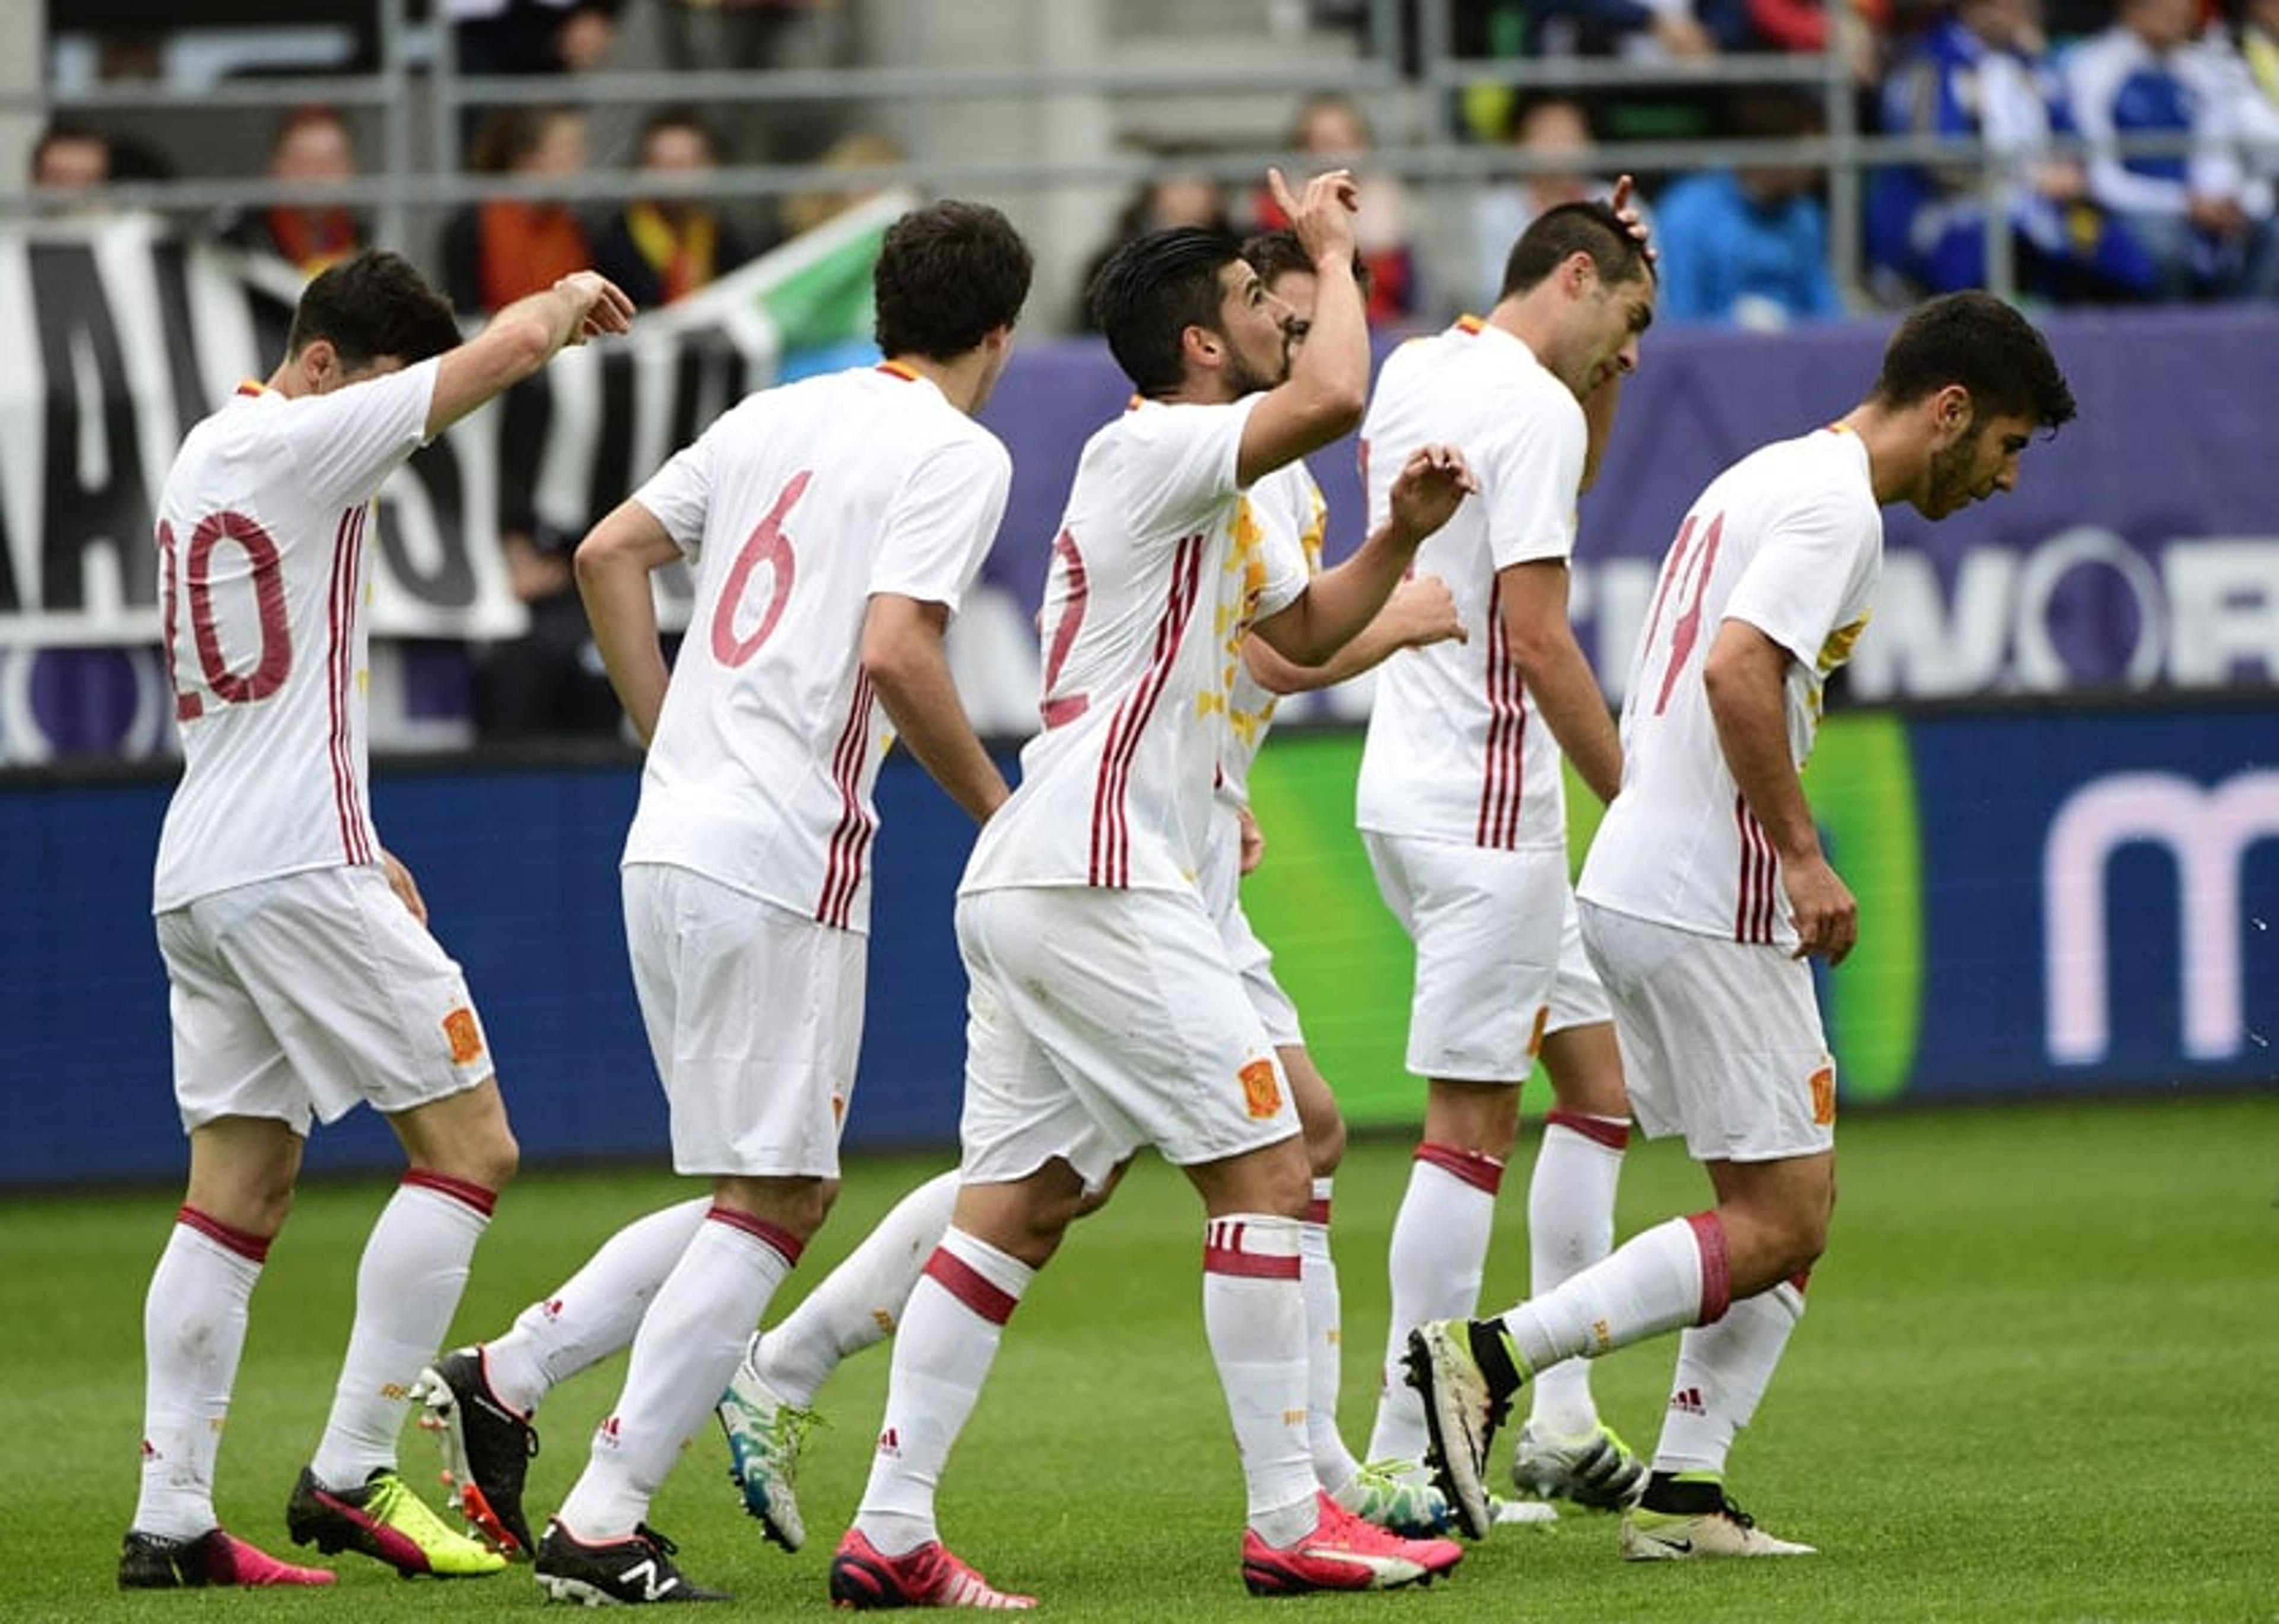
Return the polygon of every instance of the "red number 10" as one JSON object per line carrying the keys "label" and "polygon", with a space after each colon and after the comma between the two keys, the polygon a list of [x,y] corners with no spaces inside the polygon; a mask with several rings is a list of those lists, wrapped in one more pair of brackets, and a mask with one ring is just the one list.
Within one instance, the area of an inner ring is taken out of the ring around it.
{"label": "red number 10", "polygon": [[[180,660],[175,640],[179,601],[187,595],[199,669],[207,690],[222,704],[250,703],[268,698],[281,689],[291,670],[293,648],[280,549],[258,521],[233,510],[203,518],[191,533],[185,572],[171,525],[162,521],[157,531],[162,562],[163,631],[171,670]],[[250,672],[233,671],[226,663],[214,612],[211,567],[215,548],[226,540],[240,547],[249,560],[260,636],[258,655]],[[176,686],[177,720],[193,720],[203,713],[203,695]],[[187,572],[187,593],[181,590],[180,576]]]}

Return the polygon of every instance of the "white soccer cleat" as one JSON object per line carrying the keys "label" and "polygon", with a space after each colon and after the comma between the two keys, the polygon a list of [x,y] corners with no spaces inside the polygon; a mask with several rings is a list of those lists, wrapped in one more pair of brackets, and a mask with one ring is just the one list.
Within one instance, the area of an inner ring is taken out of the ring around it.
{"label": "white soccer cleat", "polygon": [[1407,1380],[1421,1394],[1431,1442],[1426,1462],[1439,1488],[1454,1507],[1465,1533],[1476,1539],[1487,1537],[1495,1523],[1494,1506],[1485,1480],[1485,1459],[1496,1429],[1508,1411],[1508,1397],[1495,1394],[1470,1349],[1471,1322],[1462,1319],[1430,1322],[1411,1330],[1405,1363]]}
{"label": "white soccer cleat", "polygon": [[1815,1547],[1776,1537],[1757,1528],[1753,1518],[1723,1495],[1720,1487],[1716,1508],[1697,1513],[1669,1513],[1635,1508],[1624,1515],[1620,1532],[1620,1551],[1625,1560],[1663,1560],[1720,1558],[1785,1557],[1816,1554]]}
{"label": "white soccer cleat", "polygon": [[795,1492],[795,1475],[806,1434],[820,1419],[817,1413],[786,1404],[755,1371],[748,1355],[739,1365],[716,1409],[731,1452],[730,1478],[737,1484],[747,1513],[761,1522],[765,1537],[787,1551],[797,1551],[804,1542],[804,1526]]}

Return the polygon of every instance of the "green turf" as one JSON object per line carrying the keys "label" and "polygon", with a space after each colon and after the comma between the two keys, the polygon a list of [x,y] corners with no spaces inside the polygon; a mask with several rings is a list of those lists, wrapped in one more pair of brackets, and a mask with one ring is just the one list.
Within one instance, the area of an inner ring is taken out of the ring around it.
{"label": "green turf", "polygon": [[[1056,1617],[1093,1620],[1372,1615],[1555,1621],[2047,1620],[2049,1624],[2279,1620],[2279,1096],[1856,1117],[1846,1121],[1835,1246],[1768,1406],[1737,1452],[1734,1489],[1774,1531],[1820,1544],[1821,1558],[1778,1564],[1625,1567],[1603,1518],[1502,1533],[1430,1593],[1251,1603],[1239,1586],[1239,1482],[1200,1329],[1196,1209],[1180,1181],[1152,1163],[1138,1168],[1115,1207],[1078,1232],[1024,1304],[947,1480],[942,1512],[951,1542],[1001,1583],[1036,1590]],[[141,1297],[173,1198],[156,1191],[0,1201],[12,1291],[0,1326],[0,1379],[11,1398],[0,1497],[0,1620],[352,1619],[358,1624],[529,1613],[541,1604],[525,1571],[451,1586],[400,1582],[373,1564],[341,1558],[340,1586],[320,1594],[119,1594],[111,1586],[118,1537],[134,1498]],[[220,1512],[236,1530],[280,1551],[283,1496],[319,1429],[345,1326],[356,1252],[386,1188],[359,1182],[308,1188],[262,1283],[221,1471]],[[804,1482],[810,1548],[790,1559],[763,1544],[733,1504],[716,1436],[701,1436],[655,1507],[693,1575],[738,1593],[737,1614],[820,1613],[829,1551],[859,1490],[886,1371],[875,1353],[834,1379]],[[537,1170],[512,1190],[478,1260],[459,1331],[491,1333],[624,1218],[682,1192],[660,1175]],[[1407,1166],[1404,1145],[1359,1144],[1338,1187],[1339,1236],[1350,1331],[1344,1419],[1351,1438],[1365,1434],[1382,1309],[1385,1235]],[[564,1491],[623,1368],[615,1361],[557,1391],[542,1418],[549,1448],[533,1466],[534,1513]],[[1638,1444],[1650,1444],[1669,1365],[1668,1344],[1618,1353],[1597,1371],[1602,1409]],[[928,1162],[863,1161],[802,1276],[815,1277]],[[1697,1174],[1669,1145],[1634,1153],[1622,1191],[1625,1232],[1695,1203]],[[1523,1205],[1514,1188],[1490,1266],[1490,1298],[1511,1297],[1524,1275]],[[427,1441],[413,1434],[404,1457],[431,1482]]]}

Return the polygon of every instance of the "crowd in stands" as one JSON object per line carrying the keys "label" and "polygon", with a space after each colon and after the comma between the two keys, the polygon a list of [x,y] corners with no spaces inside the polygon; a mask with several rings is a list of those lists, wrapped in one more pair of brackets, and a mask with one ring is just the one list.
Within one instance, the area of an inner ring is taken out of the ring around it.
{"label": "crowd in stands", "polygon": [[[1538,61],[1597,56],[1638,63],[1636,80],[1555,90],[1478,83],[1426,115],[1515,161],[1468,186],[1455,241],[1425,240],[1422,186],[1388,162],[1364,103],[1347,95],[1311,96],[1294,105],[1281,151],[1293,168],[1350,165],[1360,180],[1359,248],[1370,273],[1369,318],[1383,330],[1418,329],[1493,303],[1508,249],[1532,218],[1559,202],[1610,191],[1618,142],[1749,141],[1765,146],[1761,159],[1638,176],[1661,257],[1661,318],[1771,329],[1987,282],[1989,210],[1999,221],[2019,289],[2048,304],[2279,298],[2279,0],[1455,0],[1454,43],[1462,57]],[[463,139],[468,169],[518,182],[447,221],[433,267],[464,313],[493,310],[576,268],[596,265],[646,308],[671,303],[846,206],[905,157],[893,140],[810,106],[657,111],[612,162],[656,180],[656,189],[608,210],[545,195],[545,178],[584,172],[596,156],[579,101],[485,108],[472,96]],[[492,658],[480,678],[484,724],[496,732],[607,731],[616,712],[587,646],[562,535],[510,493],[502,508],[509,579],[533,612],[533,637]],[[1669,65],[1748,52],[1825,52],[1834,32],[1861,133],[1955,142],[1964,160],[1885,164],[1863,173],[1859,287],[1837,286],[1825,172],[1793,151],[1825,130],[1828,91],[1807,84],[1704,83]],[[369,221],[321,193],[360,172],[353,121],[334,108],[307,105],[277,124],[266,174],[304,195],[218,218],[219,236],[312,273],[368,241]],[[563,75],[610,66],[625,0],[437,0],[466,77]],[[711,70],[777,65],[790,41],[841,10],[833,0],[637,0],[653,9],[657,52],[669,65]],[[1281,223],[1267,195],[1224,184],[1229,152],[1200,147],[1160,150],[1090,262],[1153,226],[1191,223],[1244,233]],[[165,172],[162,158],[87,121],[59,118],[37,143],[30,178],[37,208],[52,214],[99,206],[105,183]],[[850,172],[850,182],[785,197],[770,209],[706,196],[703,175],[728,160],[721,130],[733,127],[752,162],[808,161]],[[1376,9],[1316,3],[1323,21],[1362,23]]]}

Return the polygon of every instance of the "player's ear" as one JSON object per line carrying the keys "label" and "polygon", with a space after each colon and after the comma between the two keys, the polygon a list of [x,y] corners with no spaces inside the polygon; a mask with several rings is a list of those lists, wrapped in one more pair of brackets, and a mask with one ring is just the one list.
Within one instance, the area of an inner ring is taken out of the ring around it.
{"label": "player's ear", "polygon": [[342,370],[338,351],[329,339],[317,338],[306,344],[295,360],[310,393],[320,393],[337,385]]}
{"label": "player's ear", "polygon": [[1942,448],[1957,443],[1968,433],[1975,418],[1975,406],[1968,388],[1960,383],[1951,383],[1938,390],[1931,398],[1930,406],[1936,442]]}

